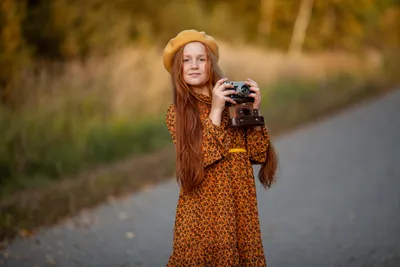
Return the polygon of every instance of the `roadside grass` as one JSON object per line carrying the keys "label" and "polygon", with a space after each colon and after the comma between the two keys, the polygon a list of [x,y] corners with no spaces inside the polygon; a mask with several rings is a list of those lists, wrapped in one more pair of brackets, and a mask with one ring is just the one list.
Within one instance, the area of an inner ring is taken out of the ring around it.
{"label": "roadside grass", "polygon": [[387,90],[391,90],[394,85],[383,81],[378,77],[371,76],[367,79],[346,74],[341,74],[327,80],[321,81],[316,81],[312,80],[306,81],[286,80],[277,84],[263,94],[261,111],[266,121],[275,134],[292,129],[302,125],[307,122],[326,116],[341,109],[386,92]]}
{"label": "roadside grass", "polygon": [[[21,145],[13,150],[3,149],[2,158],[0,162],[0,167],[4,170],[3,174],[8,172],[9,176],[2,183],[0,191],[0,200],[11,196],[17,192],[29,189],[39,188],[67,178],[63,177],[77,175],[82,171],[98,165],[115,162],[125,158],[153,152],[165,146],[170,140],[169,134],[163,123],[163,118],[158,117],[148,121],[116,121],[102,124],[98,123],[91,125],[85,134],[69,134],[62,130],[58,132],[54,128],[50,128],[51,123],[36,124],[33,128],[20,121],[13,121],[11,127],[21,127],[8,143],[2,142],[8,146],[16,144]],[[85,128],[88,124],[77,124],[76,127]],[[5,133],[10,129],[5,126],[1,132]]]}

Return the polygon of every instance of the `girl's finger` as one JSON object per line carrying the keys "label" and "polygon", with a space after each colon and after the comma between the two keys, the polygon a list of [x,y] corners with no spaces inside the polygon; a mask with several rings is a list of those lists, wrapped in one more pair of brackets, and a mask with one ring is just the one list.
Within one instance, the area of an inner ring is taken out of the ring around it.
{"label": "girl's finger", "polygon": [[237,104],[236,101],[235,101],[232,99],[228,97],[224,97],[224,100],[233,104]]}
{"label": "girl's finger", "polygon": [[215,87],[215,91],[219,92],[223,92],[227,90],[225,89],[232,88],[233,88],[233,85],[226,83],[224,83],[220,85]]}
{"label": "girl's finger", "polygon": [[228,80],[228,78],[223,78],[219,80],[216,82],[216,83],[214,88],[218,88],[222,85],[223,85],[224,82]]}
{"label": "girl's finger", "polygon": [[248,81],[253,83],[257,83],[255,81],[249,78],[247,78]]}
{"label": "girl's finger", "polygon": [[260,90],[258,87],[252,86],[251,85],[250,90],[254,92],[259,92]]}
{"label": "girl's finger", "polygon": [[236,94],[236,91],[234,90],[225,90],[221,93],[225,96],[231,94]]}
{"label": "girl's finger", "polygon": [[258,88],[257,84],[249,82],[245,82],[248,86]]}
{"label": "girl's finger", "polygon": [[234,86],[232,84],[228,83],[222,83],[224,84],[220,85],[220,88],[224,89],[222,90],[229,88],[233,88]]}
{"label": "girl's finger", "polygon": [[256,98],[258,99],[258,95],[254,93],[251,93],[247,96],[251,97]]}

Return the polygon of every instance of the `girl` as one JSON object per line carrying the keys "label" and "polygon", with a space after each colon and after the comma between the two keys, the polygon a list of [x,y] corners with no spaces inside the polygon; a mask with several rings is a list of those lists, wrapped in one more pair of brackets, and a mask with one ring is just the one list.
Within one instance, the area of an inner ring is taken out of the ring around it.
{"label": "girl", "polygon": [[[164,50],[163,61],[166,69],[172,75],[173,95],[173,103],[169,106],[166,117],[166,123],[176,148],[176,174],[180,189],[175,221],[173,251],[166,266],[266,266],[261,237],[257,206],[256,191],[252,164],[262,164],[258,177],[264,188],[269,188],[274,181],[277,165],[277,159],[265,127],[241,128],[227,127],[228,115],[225,107],[226,101],[236,104],[228,95],[235,93],[225,81],[217,64],[219,56],[218,45],[212,37],[194,30],[185,30],[169,41]],[[254,98],[253,108],[259,110],[261,101],[260,89],[255,81],[248,79],[246,81],[252,92],[249,96]]]}

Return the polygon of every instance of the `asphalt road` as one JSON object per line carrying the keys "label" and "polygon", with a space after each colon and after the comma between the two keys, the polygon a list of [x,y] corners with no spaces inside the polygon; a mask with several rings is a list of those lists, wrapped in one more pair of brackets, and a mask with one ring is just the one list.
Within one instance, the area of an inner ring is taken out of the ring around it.
{"label": "asphalt road", "polygon": [[[280,159],[279,183],[268,191],[264,191],[257,180],[259,208],[265,252],[268,266],[278,267],[383,266],[400,266],[400,89],[389,94],[283,136],[275,141]],[[10,244],[0,266],[61,266],[66,267],[83,266],[87,267],[158,266],[165,266],[172,249],[173,228],[178,189],[173,180],[120,200],[111,202],[66,221],[58,226],[40,231],[37,235],[28,239],[17,240]]]}

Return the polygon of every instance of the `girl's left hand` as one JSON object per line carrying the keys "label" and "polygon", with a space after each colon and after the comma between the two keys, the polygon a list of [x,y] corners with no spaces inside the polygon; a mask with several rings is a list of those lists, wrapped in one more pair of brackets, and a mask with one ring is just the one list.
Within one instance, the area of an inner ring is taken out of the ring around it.
{"label": "girl's left hand", "polygon": [[250,86],[250,90],[253,92],[248,95],[248,96],[254,98],[253,109],[257,109],[258,111],[260,110],[261,96],[260,90],[256,82],[248,78],[245,82],[246,84]]}

